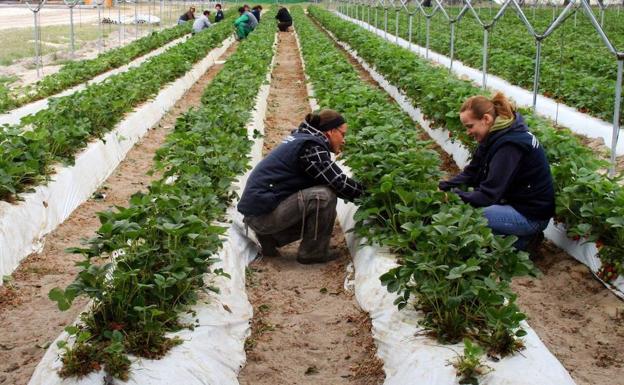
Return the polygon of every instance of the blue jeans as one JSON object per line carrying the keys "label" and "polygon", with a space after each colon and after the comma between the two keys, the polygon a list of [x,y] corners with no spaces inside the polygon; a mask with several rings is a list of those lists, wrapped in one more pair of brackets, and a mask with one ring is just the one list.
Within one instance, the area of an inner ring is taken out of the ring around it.
{"label": "blue jeans", "polygon": [[511,205],[493,205],[484,208],[484,216],[488,221],[488,225],[492,230],[494,234],[501,235],[517,235],[518,241],[513,245],[520,250],[525,250],[528,242],[532,237],[541,232],[547,227],[549,220],[536,220],[528,219],[516,210]]}

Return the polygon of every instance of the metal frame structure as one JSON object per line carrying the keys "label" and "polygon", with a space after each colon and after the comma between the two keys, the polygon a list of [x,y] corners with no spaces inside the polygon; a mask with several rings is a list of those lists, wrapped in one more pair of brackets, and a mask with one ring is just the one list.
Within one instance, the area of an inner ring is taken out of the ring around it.
{"label": "metal frame structure", "polygon": [[63,0],[64,4],[69,8],[70,14],[70,37],[71,53],[71,57],[74,58],[75,54],[75,41],[74,20],[74,16],[73,12],[74,8],[78,3],[81,0]]}
{"label": "metal frame structure", "polygon": [[40,77],[42,72],[41,44],[41,33],[39,19],[39,13],[44,6],[47,0],[38,0],[36,4],[37,5],[33,5],[27,0],[25,2],[29,10],[33,12],[34,24],[34,35],[35,57],[35,65],[37,73],[37,77]]}
{"label": "metal frame structure", "polygon": [[[487,86],[488,55],[489,35],[496,24],[505,14],[510,9],[514,11],[525,26],[530,36],[535,40],[536,48],[533,89],[533,108],[536,108],[539,91],[541,65],[542,43],[569,19],[573,14],[575,26],[579,12],[587,18],[608,50],[614,57],[617,63],[617,70],[613,119],[613,128],[611,142],[611,165],[609,175],[615,175],[616,155],[616,148],[619,136],[624,72],[624,51],[619,51],[613,44],[603,29],[605,12],[609,5],[599,0],[599,21],[594,13],[588,0],[568,0],[561,10],[559,4],[548,0],[546,5],[553,8],[553,19],[549,26],[541,33],[537,32],[522,7],[524,0],[505,0],[500,3],[498,10],[491,20],[486,21],[480,13],[480,8],[475,7],[472,0],[460,0],[457,4],[464,4],[457,16],[451,16],[440,0],[416,0],[411,2],[407,0],[337,0],[339,10],[349,16],[357,18],[359,6],[366,6],[368,10],[368,23],[370,27],[370,8],[375,8],[375,27],[378,28],[377,17],[377,12],[380,7],[384,12],[384,36],[387,40],[387,18],[388,10],[392,9],[396,11],[396,26],[395,36],[398,40],[398,26],[399,14],[402,10],[408,14],[408,40],[411,49],[413,20],[414,15],[425,17],[426,27],[425,58],[429,57],[430,26],[431,18],[439,11],[450,25],[450,71],[453,66],[455,46],[455,27],[469,11],[483,29],[482,66],[481,70],[483,74],[482,85],[485,90]],[[537,7],[543,5],[538,0],[532,4],[533,18]],[[363,20],[364,11],[360,10],[361,20]],[[409,3],[413,4],[413,8],[408,7]],[[352,15],[354,6],[356,14]]]}

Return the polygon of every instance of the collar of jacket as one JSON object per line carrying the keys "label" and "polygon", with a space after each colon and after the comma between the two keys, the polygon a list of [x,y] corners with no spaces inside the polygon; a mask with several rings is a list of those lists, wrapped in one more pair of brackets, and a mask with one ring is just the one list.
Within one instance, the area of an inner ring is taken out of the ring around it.
{"label": "collar of jacket", "polygon": [[306,122],[304,121],[292,132],[293,134],[297,133],[306,134],[322,138],[323,139],[325,143],[329,145],[329,141],[328,139],[323,132],[313,127]]}

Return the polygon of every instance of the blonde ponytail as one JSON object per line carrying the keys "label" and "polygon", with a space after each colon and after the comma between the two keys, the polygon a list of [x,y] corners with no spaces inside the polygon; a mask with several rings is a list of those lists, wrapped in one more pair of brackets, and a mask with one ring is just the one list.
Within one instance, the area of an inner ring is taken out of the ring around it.
{"label": "blonde ponytail", "polygon": [[510,101],[501,93],[498,92],[490,99],[480,95],[468,98],[462,105],[459,112],[470,110],[476,119],[482,119],[484,115],[489,114],[495,119],[499,116],[506,118],[513,118],[515,109]]}

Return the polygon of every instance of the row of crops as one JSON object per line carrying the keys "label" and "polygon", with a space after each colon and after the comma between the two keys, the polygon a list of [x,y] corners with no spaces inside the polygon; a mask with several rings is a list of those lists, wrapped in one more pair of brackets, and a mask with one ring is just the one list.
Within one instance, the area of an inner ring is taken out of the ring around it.
{"label": "row of crops", "polygon": [[[572,17],[567,20],[549,37],[542,42],[540,93],[607,121],[613,120],[617,64],[614,55],[610,53],[587,18],[580,10],[575,22]],[[509,7],[501,20],[496,23],[489,33],[488,72],[504,78],[513,84],[531,90],[533,86],[536,44],[513,8]],[[483,28],[469,11],[455,26],[454,57],[470,67],[481,68],[483,57]],[[397,26],[397,13],[399,37],[409,40],[409,16],[406,11],[386,10],[380,7],[374,8],[360,6],[348,8],[349,15],[370,23],[378,28],[385,29],[387,11],[387,32],[395,34]],[[431,16],[429,36],[429,49],[450,56],[450,24],[440,11]],[[624,16],[615,11],[610,11],[605,16],[605,29],[614,46],[621,50],[624,45]],[[543,8],[535,10],[535,17],[526,9],[528,20],[538,33],[543,33],[554,19],[552,10]],[[425,16],[413,15],[411,41],[422,46],[426,46],[427,32]],[[496,10],[490,16],[485,8],[480,15],[485,22],[491,20]],[[457,15],[462,8],[448,7],[449,16]],[[347,13],[347,7],[343,5],[340,10]]]}
{"label": "row of crops", "polygon": [[[240,45],[202,95],[202,107],[185,113],[176,123],[174,132],[168,136],[165,144],[156,154],[156,170],[162,173],[162,178],[151,185],[148,193],[138,193],[133,196],[128,207],[100,213],[101,228],[86,247],[71,249],[84,255],[80,271],[75,281],[65,289],[55,288],[49,294],[62,310],[69,308],[76,297],[87,296],[92,302],[89,312],[82,314],[80,326],[70,326],[65,329],[77,341],[71,346],[62,341],[60,345],[64,350],[62,376],[84,375],[102,368],[110,375],[127,380],[130,363],[127,354],[150,358],[161,358],[171,347],[181,343],[179,339],[166,337],[165,333],[191,326],[178,322],[179,315],[198,300],[198,291],[205,287],[205,273],[228,276],[226,272],[211,269],[216,252],[222,245],[225,228],[214,224],[225,219],[225,212],[235,195],[230,187],[234,180],[247,169],[251,142],[247,137],[246,123],[250,120],[257,93],[266,76],[273,55],[274,25],[264,22]],[[194,38],[224,40],[221,31],[215,28]],[[115,257],[112,262],[104,264],[96,263],[99,258]],[[238,86],[244,77],[245,87]]]}
{"label": "row of crops", "polygon": [[191,24],[187,23],[150,34],[124,46],[110,50],[95,57],[97,58],[67,62],[58,72],[47,76],[34,84],[10,89],[4,87],[0,88],[0,113],[16,108],[36,100],[42,99],[89,80],[100,74],[113,69],[118,68],[143,55],[191,32]]}
{"label": "row of crops", "polygon": [[[80,296],[92,302],[77,324],[66,327],[71,343],[61,340],[62,377],[81,376],[103,369],[110,376],[128,381],[132,356],[158,359],[183,340],[167,334],[191,326],[179,320],[199,298],[199,291],[206,288],[206,276],[228,276],[228,272],[214,268],[215,256],[224,241],[226,211],[235,197],[231,185],[248,167],[250,146],[246,126],[272,60],[275,24],[263,23],[241,44],[203,94],[201,107],[184,113],[156,156],[155,172],[162,174],[145,193],[136,193],[125,208],[99,213],[101,225],[93,239],[69,251],[83,255],[75,281],[66,288],[54,288],[48,295],[64,311]],[[399,293],[395,303],[399,309],[414,305],[425,315],[420,324],[444,344],[464,341],[466,359],[475,358],[473,366],[456,364],[463,380],[473,384],[481,346],[493,356],[509,356],[522,348],[524,315],[516,304],[516,294],[509,288],[512,277],[537,274],[526,253],[513,250],[514,237],[493,236],[480,210],[463,203],[457,196],[439,191],[436,183],[444,176],[439,155],[419,134],[409,116],[381,90],[366,83],[334,43],[299,7],[292,10],[308,77],[320,106],[343,112],[351,127],[344,159],[356,177],[366,185],[368,194],[359,200],[354,232],[369,243],[388,247],[399,256],[398,265],[380,278],[390,293]],[[54,164],[71,162],[80,149],[111,130],[135,107],[158,94],[166,84],[180,77],[231,34],[231,25],[223,22],[128,71],[72,95],[52,100],[50,107],[0,132],[4,152],[0,169],[0,199],[11,200],[51,177]],[[566,130],[555,129],[550,122],[522,110],[529,125],[548,151],[557,190],[557,220],[566,224],[570,234],[601,242],[600,255],[604,262],[623,274],[622,243],[624,239],[624,197],[618,178],[606,178],[600,171],[607,167]],[[308,10],[315,21],[357,50],[358,54],[410,97],[437,126],[447,128],[462,145],[473,147],[456,113],[465,98],[482,91],[468,82],[448,76],[448,72],[319,7]]]}
{"label": "row of crops", "polygon": [[[613,269],[619,274],[624,273],[622,242],[624,238],[624,212],[620,209],[624,199],[624,191],[620,184],[621,176],[609,177],[603,172],[608,166],[584,145],[568,130],[554,127],[551,122],[537,116],[528,110],[521,110],[530,128],[544,146],[550,163],[555,185],[557,210],[556,221],[564,223],[567,227],[569,235],[578,239],[583,237],[596,242],[600,250],[599,255],[607,270]],[[435,66],[410,51],[388,43],[381,38],[334,15],[314,9],[313,13],[320,12],[319,19],[331,23],[330,28],[339,38],[352,46],[365,60],[376,68],[382,75],[406,94],[436,126],[448,129],[455,140],[472,149],[476,145],[467,135],[457,113],[463,101],[470,96],[479,94],[483,91],[467,81],[450,76],[447,70]]]}
{"label": "row of crops", "polygon": [[[517,253],[511,246],[514,240],[493,235],[479,211],[462,202],[458,197],[448,195],[438,190],[437,182],[442,176],[439,154],[431,149],[431,142],[419,140],[411,118],[396,104],[388,101],[387,94],[365,83],[345,57],[334,47],[332,41],[299,10],[294,13],[306,69],[320,106],[330,106],[344,112],[351,128],[344,157],[356,177],[367,186],[367,195],[358,202],[356,233],[370,243],[388,246],[399,255],[401,265],[380,278],[390,291],[401,293],[395,304],[402,308],[415,299],[418,308],[425,312],[424,325],[441,341],[451,343],[470,337],[489,349],[493,355],[510,355],[522,346],[519,337],[525,335],[519,324],[525,317],[515,304],[515,296],[508,285],[512,277],[532,273],[533,269],[526,253]],[[332,30],[341,21],[323,10],[312,7],[309,12],[326,27]]]}
{"label": "row of crops", "polygon": [[210,33],[199,34],[180,44],[174,46],[162,53],[127,71],[107,78],[104,82],[90,85],[83,90],[67,96],[51,99],[48,108],[23,118],[19,124],[4,127],[0,134],[0,143],[2,143],[2,156],[0,160],[0,199],[9,201],[17,199],[19,193],[30,190],[34,187],[48,180],[54,171],[53,166],[57,163],[71,164],[76,154],[95,138],[101,138],[123,119],[124,115],[140,104],[155,96],[164,85],[180,77],[188,71],[192,65],[205,57],[207,53],[221,43],[231,32],[231,26],[226,23],[220,23],[211,29]]}

